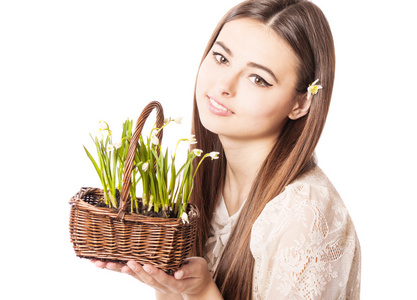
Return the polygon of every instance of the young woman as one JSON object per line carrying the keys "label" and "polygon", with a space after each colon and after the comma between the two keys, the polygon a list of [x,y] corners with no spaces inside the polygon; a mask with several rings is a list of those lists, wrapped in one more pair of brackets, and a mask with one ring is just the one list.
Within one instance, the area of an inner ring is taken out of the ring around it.
{"label": "young woman", "polygon": [[329,107],[334,79],[335,59],[333,40],[329,26],[320,9],[307,0],[250,0],[240,4],[228,12],[215,30],[206,48],[196,81],[193,129],[201,149],[206,152],[214,149],[220,152],[220,159],[203,165],[196,178],[192,201],[199,207],[201,215],[194,255],[173,277],[151,266],[129,262],[124,265],[96,261],[96,266],[126,273],[155,288],[158,299],[359,299],[360,283],[360,249],[354,227],[345,206],[333,186],[316,164],[314,157],[314,151],[324,126]]}

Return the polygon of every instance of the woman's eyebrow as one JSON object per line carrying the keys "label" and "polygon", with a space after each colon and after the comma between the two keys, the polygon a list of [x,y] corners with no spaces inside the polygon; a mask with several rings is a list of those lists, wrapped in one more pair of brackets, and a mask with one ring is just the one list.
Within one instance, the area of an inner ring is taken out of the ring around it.
{"label": "woman's eyebrow", "polygon": [[232,51],[222,42],[220,41],[216,41],[215,44],[216,44],[223,48],[225,52],[229,55],[233,57]]}

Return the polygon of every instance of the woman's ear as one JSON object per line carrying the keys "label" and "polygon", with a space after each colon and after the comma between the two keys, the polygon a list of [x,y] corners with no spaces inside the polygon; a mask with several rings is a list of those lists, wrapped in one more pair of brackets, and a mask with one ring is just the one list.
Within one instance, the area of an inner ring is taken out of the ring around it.
{"label": "woman's ear", "polygon": [[295,104],[288,117],[293,120],[296,120],[306,115],[308,112],[310,108],[313,97],[312,94],[307,100],[307,93],[297,95],[296,99]]}

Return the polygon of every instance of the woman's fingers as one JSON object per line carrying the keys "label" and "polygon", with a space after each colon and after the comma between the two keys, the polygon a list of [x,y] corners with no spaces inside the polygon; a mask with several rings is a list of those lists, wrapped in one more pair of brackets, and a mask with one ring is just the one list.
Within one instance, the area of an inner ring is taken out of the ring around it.
{"label": "woman's fingers", "polygon": [[94,264],[96,267],[104,269],[105,267],[106,269],[107,264],[108,263],[100,260],[91,260]]}
{"label": "woman's fingers", "polygon": [[[94,259],[89,260],[97,267],[102,269],[106,269],[119,272],[130,275],[140,281],[146,284],[155,288],[160,289],[161,287],[158,281],[159,280],[166,282],[163,275],[170,276],[166,274],[162,271],[150,265],[146,265],[152,269],[152,275],[146,272],[141,265],[134,261],[130,261],[126,264],[110,262],[105,262],[100,260]],[[153,277],[155,274],[158,280]]]}
{"label": "woman's fingers", "polygon": [[[143,267],[141,265],[134,261],[129,261],[126,266],[122,269],[122,273],[128,274],[139,280],[144,283],[154,288],[159,289],[160,289],[160,285],[159,285],[157,280],[154,279],[152,275],[145,271]],[[155,269],[159,271],[159,270],[153,267]]]}
{"label": "woman's fingers", "polygon": [[190,278],[194,278],[205,277],[208,269],[206,260],[200,257],[192,257],[187,259],[186,259],[183,266],[176,272],[175,272],[174,276],[177,280]]}
{"label": "woman's fingers", "polygon": [[[163,271],[149,264],[142,266],[133,261],[128,261],[127,266],[134,274],[133,276],[149,286],[155,289],[164,293],[180,293],[184,286],[184,282],[177,281],[173,276],[167,274]],[[122,272],[126,271],[123,268]]]}
{"label": "woman's fingers", "polygon": [[100,260],[92,259],[89,260],[93,263],[94,263],[95,266],[99,268],[112,270],[115,271],[121,272],[121,269],[126,265],[119,263],[109,262],[105,262]]}
{"label": "woman's fingers", "polygon": [[171,276],[167,274],[163,271],[151,265],[147,264],[143,266],[143,270],[148,274],[159,284],[163,286],[172,287],[176,284],[176,280]]}
{"label": "woman's fingers", "polygon": [[119,271],[121,270],[124,265],[125,267],[125,265],[120,263],[108,262],[106,265],[106,269],[112,270]]}
{"label": "woman's fingers", "polygon": [[155,289],[156,290],[165,294],[177,295],[183,293],[198,295],[206,291],[210,284],[213,280],[207,266],[205,259],[198,257],[193,257],[185,260],[184,264],[173,276],[167,274],[163,271],[150,264],[142,265],[134,261],[129,261],[125,264],[109,262],[105,262],[98,260],[91,259],[91,261],[97,267],[111,270],[127,274]]}

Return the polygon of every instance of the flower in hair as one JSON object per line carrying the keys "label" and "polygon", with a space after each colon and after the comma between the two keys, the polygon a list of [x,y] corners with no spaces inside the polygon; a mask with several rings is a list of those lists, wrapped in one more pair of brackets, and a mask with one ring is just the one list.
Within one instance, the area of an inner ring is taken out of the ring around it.
{"label": "flower in hair", "polygon": [[320,85],[315,84],[320,80],[318,79],[316,80],[311,84],[309,86],[307,89],[308,93],[307,95],[307,99],[308,99],[313,95],[317,94],[318,90],[324,88]]}

